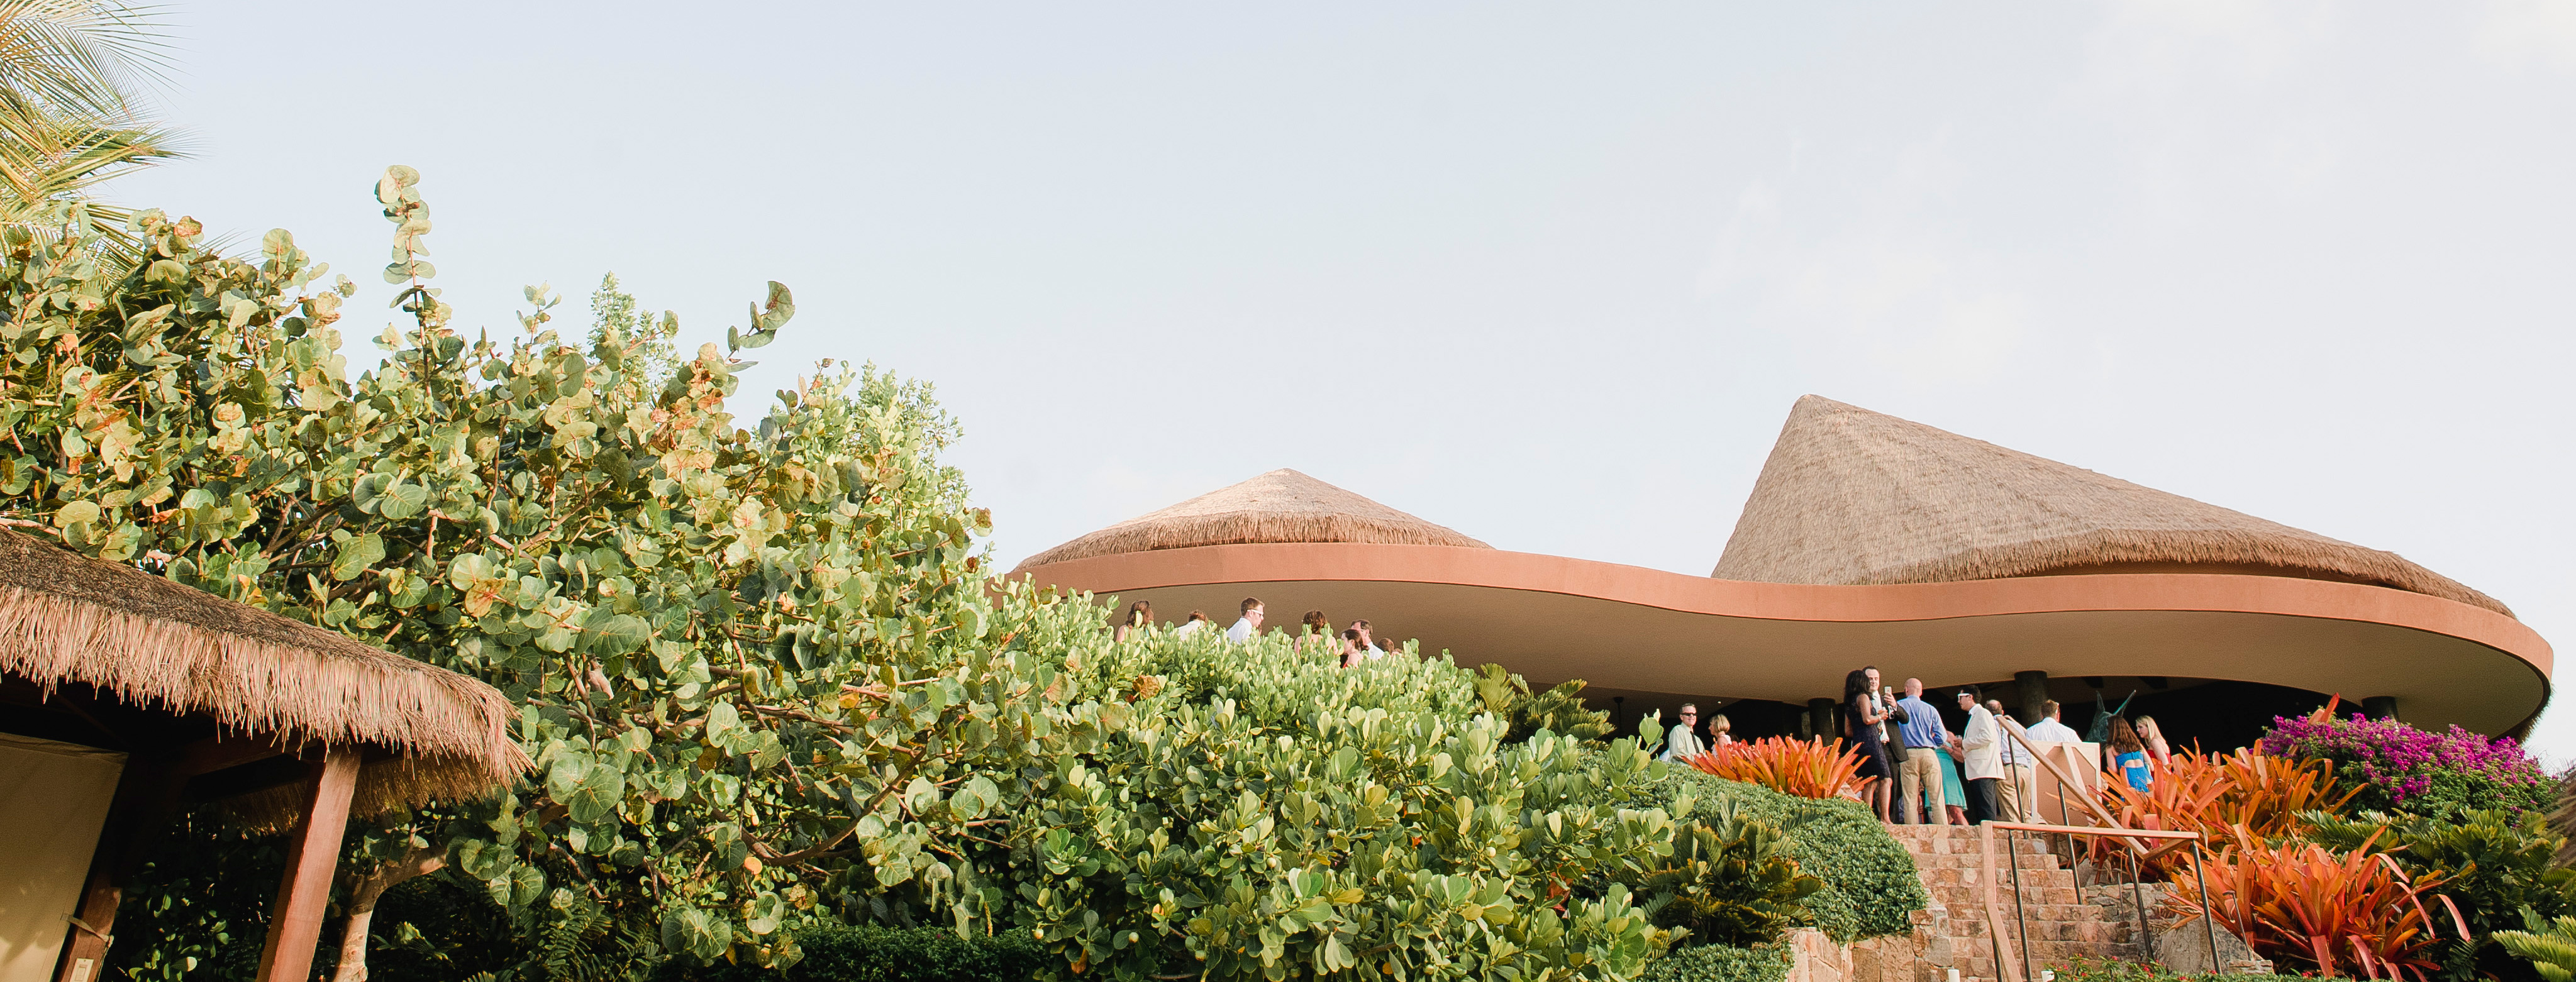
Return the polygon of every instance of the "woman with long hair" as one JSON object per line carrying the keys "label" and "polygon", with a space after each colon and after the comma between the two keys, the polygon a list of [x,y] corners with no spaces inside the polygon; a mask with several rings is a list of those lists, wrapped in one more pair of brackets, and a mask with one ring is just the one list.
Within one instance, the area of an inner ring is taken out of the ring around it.
{"label": "woman with long hair", "polygon": [[2170,746],[2156,721],[2150,716],[2141,715],[2136,722],[2135,729],[2139,738],[2156,769],[2162,770],[2170,767],[2171,757]]}
{"label": "woman with long hair", "polygon": [[1297,642],[1297,646],[1300,651],[1306,650],[1310,644],[1329,646],[1335,633],[1321,610],[1310,610],[1304,614],[1301,620],[1303,631]]}
{"label": "woman with long hair", "polygon": [[1122,622],[1113,629],[1113,642],[1123,642],[1133,630],[1147,627],[1153,624],[1153,614],[1150,602],[1139,599],[1130,605]]}
{"label": "woman with long hair", "polygon": [[2125,718],[2115,716],[2110,720],[2109,741],[2114,754],[2112,769],[2135,791],[2146,792],[2152,789],[2153,770],[2144,746],[2135,729]]}
{"label": "woman with long hair", "polygon": [[1882,823],[1890,823],[1894,771],[1889,763],[1881,726],[1889,714],[1880,703],[1869,669],[1855,669],[1847,675],[1844,696],[1847,736],[1862,753],[1858,776],[1875,779],[1866,793]]}
{"label": "woman with long hair", "polygon": [[1340,663],[1343,668],[1355,668],[1364,660],[1367,649],[1361,639],[1361,633],[1357,628],[1345,629],[1341,634]]}

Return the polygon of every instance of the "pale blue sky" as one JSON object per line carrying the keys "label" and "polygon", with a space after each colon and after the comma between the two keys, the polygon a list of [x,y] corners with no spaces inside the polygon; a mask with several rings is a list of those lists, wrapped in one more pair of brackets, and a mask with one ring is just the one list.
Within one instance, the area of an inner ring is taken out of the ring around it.
{"label": "pale blue sky", "polygon": [[[955,456],[997,518],[1004,564],[1082,532],[1286,465],[1508,548],[1707,573],[1792,400],[1811,391],[2411,557],[2503,599],[2557,644],[2576,643],[2569,485],[2576,238],[2576,3],[2412,4],[1279,4],[813,5],[182,3],[171,115],[196,133],[199,156],[112,188],[248,237],[278,225],[366,286],[348,335],[376,331],[388,232],[367,191],[385,163],[419,166],[438,227],[429,241],[462,325],[514,331],[521,284],[551,281],[576,309],[604,270],[683,319],[690,343],[720,335],[771,278],[795,289],[800,313],[745,391],[764,394],[819,357],[870,360],[935,383],[969,432]],[[2553,760],[2576,758],[2576,712],[2553,712],[2538,741]]]}

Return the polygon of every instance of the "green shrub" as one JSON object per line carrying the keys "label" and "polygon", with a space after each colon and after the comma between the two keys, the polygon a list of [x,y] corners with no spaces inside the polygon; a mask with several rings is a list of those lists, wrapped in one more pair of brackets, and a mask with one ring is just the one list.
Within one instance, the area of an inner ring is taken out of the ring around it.
{"label": "green shrub", "polygon": [[2549,982],[2569,982],[2576,979],[2576,916],[2561,916],[2546,922],[2536,915],[2525,913],[2526,930],[2498,932],[2496,939],[2502,947],[2518,958],[2524,959],[2537,976]]}
{"label": "green shrub", "polygon": [[683,958],[666,962],[653,976],[654,982],[1021,982],[1034,976],[1047,956],[1039,946],[1018,931],[995,937],[972,935],[962,938],[953,930],[941,928],[898,929],[876,926],[815,928],[797,933],[796,940],[805,958],[784,971],[741,965],[698,966]]}
{"label": "green shrub", "polygon": [[1650,963],[1639,977],[1639,982],[1780,982],[1785,979],[1791,964],[1790,952],[1783,946],[1770,945],[1748,948],[1711,944],[1678,949],[1666,956]]}
{"label": "green shrub", "polygon": [[2057,982],[2309,982],[2309,976],[2265,974],[2178,973],[2155,963],[2139,963],[2107,960],[2079,959],[2070,965],[2055,969]]}
{"label": "green shrub", "polygon": [[953,868],[985,872],[959,884],[978,927],[988,918],[1029,933],[1052,953],[1040,977],[1133,980],[1180,975],[1212,979],[1339,977],[1355,969],[1391,979],[1542,977],[1609,982],[1631,978],[1673,939],[1636,907],[1649,898],[1634,888],[1667,862],[1679,824],[1656,806],[1656,765],[1634,740],[1592,741],[1543,731],[1512,744],[1507,720],[1484,709],[1470,672],[1444,658],[1390,657],[1347,669],[1276,634],[1235,645],[1208,631],[1186,639],[1152,630],[1112,643],[1089,602],[1052,598],[1021,583],[1004,590],[996,623],[1013,656],[1062,667],[1051,686],[1068,707],[1039,767],[985,773],[976,811],[988,819]]}
{"label": "green shrub", "polygon": [[1692,941],[1723,946],[1745,946],[1777,940],[1787,929],[1808,919],[1803,900],[1825,888],[1822,879],[1801,870],[1777,826],[1748,816],[1740,801],[1722,798],[1697,811],[1698,822],[1676,837],[1672,864],[1647,881],[1660,895],[1646,906],[1661,926],[1688,928]]}
{"label": "green shrub", "polygon": [[[2457,982],[2488,977],[2509,982],[2536,982],[2541,976],[2526,962],[2496,943],[2496,933],[2525,926],[2524,911],[2545,919],[2576,912],[2576,871],[2557,867],[2553,857],[2567,842],[2539,811],[2469,811],[2448,819],[2364,813],[2348,820],[2313,812],[2302,815],[2311,841],[2339,850],[2355,849],[2378,832],[2374,847],[2389,851],[2410,874],[2441,876],[2445,881],[2434,891],[2454,901],[2468,922],[2472,937],[2465,943],[2444,928],[2436,956],[2443,967],[2442,977]],[[2447,911],[2435,908],[2437,923],[2448,923]]]}
{"label": "green shrub", "polygon": [[1810,922],[1840,942],[1905,933],[1911,929],[1909,915],[1930,905],[1910,856],[1881,825],[1868,807],[1846,799],[1818,800],[1799,798],[1749,784],[1714,777],[1684,766],[1664,764],[1658,786],[1668,813],[1685,793],[1700,803],[1690,815],[1676,815],[1677,819],[1699,820],[1717,801],[1733,801],[1749,817],[1779,828],[1801,870],[1823,879],[1825,887],[1802,899]]}

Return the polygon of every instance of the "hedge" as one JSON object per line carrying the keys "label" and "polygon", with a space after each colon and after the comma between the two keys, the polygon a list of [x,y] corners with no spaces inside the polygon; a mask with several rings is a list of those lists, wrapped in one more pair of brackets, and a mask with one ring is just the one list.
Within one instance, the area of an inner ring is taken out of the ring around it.
{"label": "hedge", "polygon": [[975,936],[960,938],[954,930],[942,928],[899,929],[867,925],[810,929],[796,934],[804,958],[784,971],[723,963],[700,967],[681,957],[666,961],[653,976],[653,982],[1022,982],[1033,977],[1047,958],[1046,951],[1018,931],[998,937]]}
{"label": "hedge", "polygon": [[1791,964],[1791,956],[1786,946],[1774,944],[1748,948],[1739,948],[1720,945],[1703,945],[1678,949],[1650,963],[1637,982],[1784,982]]}

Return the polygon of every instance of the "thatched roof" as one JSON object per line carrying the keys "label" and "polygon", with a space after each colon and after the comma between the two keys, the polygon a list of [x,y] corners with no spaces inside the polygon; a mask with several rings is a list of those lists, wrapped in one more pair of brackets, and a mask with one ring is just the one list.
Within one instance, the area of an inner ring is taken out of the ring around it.
{"label": "thatched roof", "polygon": [[1025,568],[1095,556],[1212,545],[1256,543],[1365,543],[1435,545],[1491,548],[1487,544],[1290,469],[1279,469],[1146,515],[1121,522],[1044,551],[1020,564]]}
{"label": "thatched roof", "polygon": [[2392,553],[2370,549],[1810,394],[1796,403],[1713,575],[1723,579],[1812,584],[1892,584],[2001,578],[2064,571],[2173,566],[2268,572],[2385,586],[2460,601],[2511,615],[2502,603]]}
{"label": "thatched roof", "polygon": [[401,755],[367,764],[361,774],[357,807],[362,811],[435,798],[480,797],[529,768],[529,760],[505,732],[512,710],[502,693],[474,679],[374,648],[324,629],[227,600],[127,565],[87,558],[21,533],[0,529],[0,671],[46,687],[83,683],[132,704],[212,718],[224,727],[290,744],[368,744]]}

